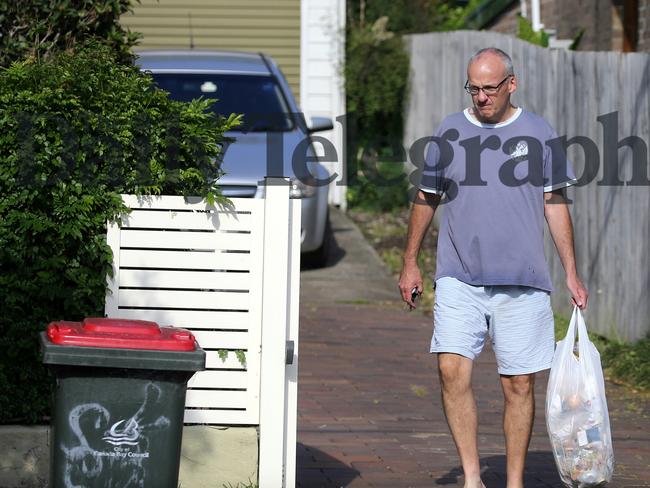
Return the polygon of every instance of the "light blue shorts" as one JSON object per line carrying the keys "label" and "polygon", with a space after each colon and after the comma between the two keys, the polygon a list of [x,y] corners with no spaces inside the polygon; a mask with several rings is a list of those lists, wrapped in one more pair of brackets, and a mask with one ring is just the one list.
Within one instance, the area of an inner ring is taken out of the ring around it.
{"label": "light blue shorts", "polygon": [[436,293],[434,309],[434,328],[430,351],[434,353],[455,353],[474,360],[479,356],[489,336],[496,356],[499,374],[506,375],[528,374],[550,368],[555,347],[553,314],[550,302],[550,292],[523,286],[472,286],[450,277],[444,277],[436,280]]}

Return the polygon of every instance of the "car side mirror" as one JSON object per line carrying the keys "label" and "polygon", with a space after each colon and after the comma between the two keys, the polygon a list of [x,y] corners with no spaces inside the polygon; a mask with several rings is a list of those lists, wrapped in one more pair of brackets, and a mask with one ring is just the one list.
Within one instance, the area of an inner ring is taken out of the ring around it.
{"label": "car side mirror", "polygon": [[308,130],[310,133],[331,130],[333,129],[333,124],[331,118],[327,117],[311,117],[310,122],[308,126]]}

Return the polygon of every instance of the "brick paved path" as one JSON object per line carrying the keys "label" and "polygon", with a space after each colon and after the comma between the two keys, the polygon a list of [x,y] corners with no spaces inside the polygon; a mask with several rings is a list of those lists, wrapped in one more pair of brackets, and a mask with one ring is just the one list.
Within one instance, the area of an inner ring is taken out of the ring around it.
{"label": "brick paved path", "polygon": [[[398,304],[387,301],[395,286],[382,269],[376,256],[367,257],[368,249],[355,228],[338,213],[334,220],[338,244],[342,248],[333,267],[303,272],[299,376],[298,486],[305,488],[336,487],[387,487],[396,488],[448,486],[462,486],[462,475],[453,443],[444,420],[435,369],[435,358],[426,353],[431,333],[431,319],[418,313],[406,313]],[[647,399],[614,385],[607,385],[617,465],[613,488],[650,487],[650,410]],[[474,382],[479,411],[479,443],[484,479],[488,488],[505,487],[505,461],[501,423],[502,398],[493,354],[486,349],[475,366]],[[562,486],[556,472],[544,424],[543,401],[547,375],[538,375],[536,390],[538,412],[527,463],[526,488]]]}

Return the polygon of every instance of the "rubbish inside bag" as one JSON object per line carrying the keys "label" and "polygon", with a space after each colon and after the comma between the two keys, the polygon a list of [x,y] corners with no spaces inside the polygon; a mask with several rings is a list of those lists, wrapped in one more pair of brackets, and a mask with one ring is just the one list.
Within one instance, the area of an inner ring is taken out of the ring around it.
{"label": "rubbish inside bag", "polygon": [[[605,485],[612,479],[614,460],[609,419],[605,394],[605,388],[599,354],[596,348],[589,340],[585,324],[580,311],[575,309],[566,337],[557,344],[547,388],[546,409],[547,427],[559,474],[565,485],[578,488],[588,488]],[[578,354],[574,351],[575,342],[579,343]],[[576,342],[576,331],[579,338]]]}
{"label": "rubbish inside bag", "polygon": [[563,398],[557,393],[551,402],[548,414],[548,423],[551,434],[551,441],[555,451],[555,456],[562,476],[580,484],[577,486],[596,486],[607,481],[610,470],[608,451],[604,447],[604,419],[598,407],[600,402],[587,398],[583,398],[579,393],[573,393]]}

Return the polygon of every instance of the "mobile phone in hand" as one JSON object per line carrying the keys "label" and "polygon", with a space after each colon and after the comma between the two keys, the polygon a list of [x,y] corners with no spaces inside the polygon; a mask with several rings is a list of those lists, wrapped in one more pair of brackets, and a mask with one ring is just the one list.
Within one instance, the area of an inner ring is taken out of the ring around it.
{"label": "mobile phone in hand", "polygon": [[411,301],[414,303],[421,293],[416,285],[411,291]]}

